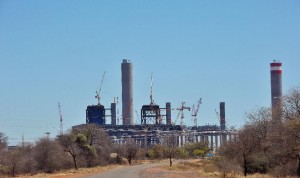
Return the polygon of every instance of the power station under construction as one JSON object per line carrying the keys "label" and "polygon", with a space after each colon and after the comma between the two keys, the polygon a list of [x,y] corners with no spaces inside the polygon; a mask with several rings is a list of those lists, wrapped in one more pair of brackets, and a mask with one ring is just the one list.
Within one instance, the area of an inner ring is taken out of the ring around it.
{"label": "power station under construction", "polygon": [[[87,106],[86,113],[86,124],[96,124],[106,132],[114,143],[119,144],[125,143],[128,139],[133,140],[142,147],[150,147],[156,144],[162,144],[163,140],[161,137],[167,135],[175,136],[177,146],[181,146],[189,142],[195,142],[206,141],[211,149],[214,150],[224,143],[229,140],[236,139],[236,130],[227,127],[225,116],[225,102],[219,102],[219,111],[215,110],[217,116],[220,122],[220,125],[209,125],[197,126],[197,117],[198,111],[202,103],[202,98],[199,99],[198,103],[191,108],[185,105],[186,103],[182,102],[180,107],[176,108],[172,108],[170,102],[166,102],[164,108],[154,103],[152,94],[153,76],[151,76],[150,103],[142,106],[140,110],[140,115],[136,109],[137,122],[139,120],[140,124],[134,124],[134,113],[133,104],[134,100],[133,93],[133,65],[131,61],[127,59],[123,59],[121,66],[122,90],[122,114],[120,119],[118,110],[119,99],[115,98],[109,109],[100,104],[100,96],[104,78],[105,72],[102,77],[100,89],[96,93],[95,99],[96,97],[98,100],[98,104]],[[276,107],[277,109],[281,104],[281,63],[277,62],[274,62],[270,64],[271,66],[271,79],[272,101],[272,108]],[[194,121],[193,126],[185,126],[183,123],[185,110],[191,111],[191,115]],[[178,111],[177,117],[172,117],[172,110]],[[79,129],[85,125],[85,124],[74,126],[73,129]],[[175,124],[179,118],[180,120],[180,124]],[[110,119],[110,124],[106,121]],[[106,113],[110,110],[109,114]]]}

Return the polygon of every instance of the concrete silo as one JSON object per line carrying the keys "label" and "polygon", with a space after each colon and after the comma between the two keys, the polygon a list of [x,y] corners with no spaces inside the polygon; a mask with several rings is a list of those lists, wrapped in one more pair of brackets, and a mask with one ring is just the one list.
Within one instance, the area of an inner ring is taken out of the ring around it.
{"label": "concrete silo", "polygon": [[126,59],[123,59],[123,63],[121,64],[122,78],[122,113],[123,125],[133,125],[134,121],[133,106],[133,83],[132,70],[133,66],[130,60]]}

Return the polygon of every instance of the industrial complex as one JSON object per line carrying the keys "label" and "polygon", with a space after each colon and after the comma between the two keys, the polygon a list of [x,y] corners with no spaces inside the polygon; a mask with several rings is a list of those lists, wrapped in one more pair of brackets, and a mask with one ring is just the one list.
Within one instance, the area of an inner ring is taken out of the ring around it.
{"label": "industrial complex", "polygon": [[[127,59],[123,59],[121,66],[122,82],[122,114],[119,119],[117,105],[119,101],[117,97],[112,104],[111,102],[110,109],[100,104],[100,94],[103,81],[103,77],[102,80],[100,90],[96,92],[96,97],[98,100],[98,104],[87,106],[86,113],[86,124],[96,124],[106,132],[114,143],[124,144],[129,139],[133,140],[142,147],[150,147],[156,144],[162,144],[163,140],[161,137],[167,135],[172,135],[176,137],[176,146],[181,146],[189,142],[193,142],[206,141],[210,149],[214,150],[224,143],[229,140],[236,139],[236,130],[229,128],[226,123],[225,114],[225,102],[219,102],[219,111],[215,111],[220,121],[219,125],[209,125],[197,126],[197,114],[201,104],[202,104],[202,99],[200,98],[196,106],[190,107],[185,106],[185,102],[182,102],[181,107],[177,108],[172,108],[170,102],[166,102],[164,106],[162,107],[154,103],[152,92],[152,83],[153,79],[151,75],[151,82],[150,103],[142,106],[140,110],[140,114],[135,114],[141,118],[135,118],[139,121],[139,124],[134,124],[134,113],[133,105],[134,99],[133,94],[133,63]],[[281,108],[282,86],[282,62],[274,61],[270,63],[271,73],[271,91],[273,118],[275,117],[275,110]],[[193,126],[189,126],[183,125],[184,114],[184,110],[191,111],[191,115],[194,120]],[[177,110],[178,112],[177,118],[180,118],[180,124],[176,125],[174,119],[171,114],[171,110]],[[79,125],[72,127],[79,130],[83,125]],[[108,124],[107,120],[112,121]]]}

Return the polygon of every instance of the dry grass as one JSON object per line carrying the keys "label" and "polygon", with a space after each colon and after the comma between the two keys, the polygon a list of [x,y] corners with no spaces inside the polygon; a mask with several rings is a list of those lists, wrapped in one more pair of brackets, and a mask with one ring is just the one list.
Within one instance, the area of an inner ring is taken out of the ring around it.
{"label": "dry grass", "polygon": [[[170,177],[175,178],[187,177],[192,178],[219,178],[224,177],[224,176],[213,163],[211,160],[207,159],[195,160],[189,160],[181,161],[176,164],[173,165],[173,167],[165,166],[158,167],[145,171],[146,175],[142,177],[145,178],[153,178],[157,177],[164,178]],[[254,174],[252,175],[248,175],[247,178],[274,178],[273,176],[269,175],[258,174]],[[226,173],[226,178],[244,178],[244,176],[240,173]]]}
{"label": "dry grass", "polygon": [[213,165],[210,161],[202,160],[188,160],[184,161],[175,161],[173,166],[174,167],[169,167],[168,165],[156,167],[150,169],[143,172],[142,177],[143,178],[170,178],[168,177],[177,178],[187,178],[185,177],[192,178],[215,178],[220,177],[220,174],[216,171],[214,171],[215,169]]}
{"label": "dry grass", "polygon": [[40,173],[32,176],[28,176],[24,175],[23,176],[19,176],[17,177],[21,177],[39,178],[77,178],[98,173],[109,170],[115,168],[125,166],[127,165],[110,165],[108,166],[102,166],[91,168],[81,168],[77,170],[74,169],[61,171],[50,174],[44,173]]}
{"label": "dry grass", "polygon": [[[88,175],[92,175],[96,173],[100,173],[109,170],[114,169],[114,168],[127,166],[129,165],[109,165],[107,166],[101,166],[90,168],[80,168],[77,170],[73,169],[69,170],[64,170],[49,174],[47,173],[41,173],[34,175],[26,175],[16,176],[18,177],[27,178],[31,177],[29,178],[76,178],[83,177]],[[157,162],[157,160],[150,161],[148,160],[134,160],[132,163],[133,165],[150,163]]]}
{"label": "dry grass", "polygon": [[197,159],[192,159],[194,160],[183,161],[176,164],[172,167],[173,168],[168,167],[169,170],[180,171],[185,171],[197,173],[198,177],[219,177],[220,175],[220,174],[217,169],[214,165],[210,160],[202,159],[201,160]]}

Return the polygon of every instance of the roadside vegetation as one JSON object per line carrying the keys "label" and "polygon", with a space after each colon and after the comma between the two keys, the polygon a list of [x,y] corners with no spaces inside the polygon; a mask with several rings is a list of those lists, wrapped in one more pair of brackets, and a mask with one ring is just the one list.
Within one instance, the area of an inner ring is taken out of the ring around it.
{"label": "roadside vegetation", "polygon": [[[169,165],[166,169],[170,171],[192,171],[205,174],[209,177],[241,177],[245,176],[254,177],[285,177],[300,176],[300,88],[294,88],[289,91],[287,95],[282,98],[283,103],[283,107],[273,111],[268,108],[259,108],[255,111],[246,115],[248,120],[242,128],[237,131],[237,138],[230,141],[223,145],[214,153],[214,157],[209,159],[205,156],[213,151],[209,149],[207,142],[188,143],[183,146],[178,148],[176,135],[162,135],[160,139],[163,144],[159,144],[147,149],[143,149],[132,140],[128,139],[124,145],[113,144],[105,132],[95,125],[86,125],[63,134],[59,135],[54,139],[45,137],[38,140],[32,144],[22,144],[13,149],[7,149],[7,138],[4,133],[0,133],[0,175],[10,176],[25,175],[33,175],[45,173],[54,173],[72,170],[76,171],[83,168],[91,168],[108,166],[122,164],[131,164],[135,163],[139,160],[157,160],[168,159]],[[196,162],[181,162],[177,164],[173,164],[173,159],[189,159],[191,158],[196,159]]]}
{"label": "roadside vegetation", "polygon": [[187,144],[183,147],[177,148],[174,141],[176,137],[162,136],[166,143],[162,145],[155,145],[154,147],[147,149],[143,149],[133,141],[129,139],[122,145],[112,143],[106,133],[98,127],[94,125],[85,125],[80,128],[74,129],[67,133],[58,136],[54,139],[46,138],[48,137],[41,138],[33,144],[27,144],[19,145],[15,148],[11,149],[7,149],[7,138],[2,132],[0,135],[0,175],[12,176],[23,175],[34,175],[44,173],[56,173],[60,171],[77,170],[83,168],[92,168],[102,166],[125,164],[139,163],[139,160],[148,160],[152,161],[166,159],[170,159],[170,167],[172,164],[172,159],[177,158],[192,158],[203,157],[209,150],[206,142],[192,143]]}
{"label": "roadside vegetation", "polygon": [[222,173],[223,171],[223,178],[230,174],[238,174],[242,173],[245,176],[259,173],[266,175],[270,175],[277,177],[296,176],[300,177],[300,88],[294,88],[289,91],[287,95],[282,98],[283,107],[272,111],[270,108],[260,108],[251,113],[247,114],[248,122],[238,131],[236,140],[228,142],[219,149],[216,163]]}

